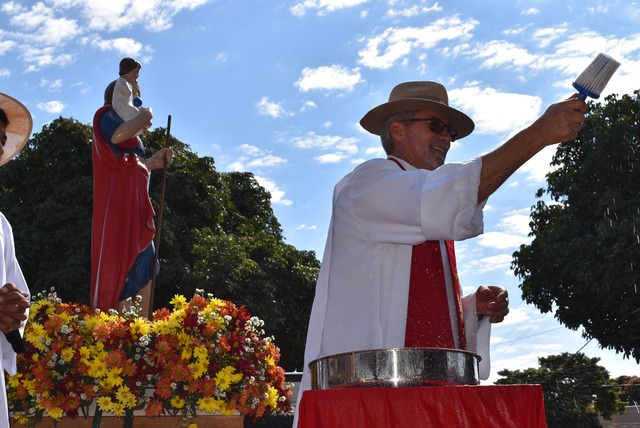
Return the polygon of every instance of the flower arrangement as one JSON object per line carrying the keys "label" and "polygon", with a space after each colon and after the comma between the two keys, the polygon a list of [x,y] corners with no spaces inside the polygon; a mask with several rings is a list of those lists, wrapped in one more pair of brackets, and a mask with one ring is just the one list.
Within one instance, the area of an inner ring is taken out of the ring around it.
{"label": "flower arrangement", "polygon": [[152,321],[139,316],[139,302],[134,302],[130,311],[122,315],[114,311],[104,313],[81,304],[64,303],[53,292],[39,294],[33,301],[24,336],[28,351],[18,356],[18,373],[7,378],[7,390],[10,407],[17,422],[32,427],[47,413],[56,423],[64,416],[75,418],[81,414],[88,419],[88,407],[95,402],[97,419],[104,411],[119,417],[131,417],[133,409],[143,409],[147,416],[167,414],[180,417],[185,423],[194,418],[197,412],[231,414],[238,413],[258,418],[265,413],[286,413],[291,411],[290,385],[285,382],[284,370],[278,366],[280,352],[270,337],[264,337],[263,322],[256,317],[252,317],[244,307],[198,292],[189,300],[177,294],[171,302],[174,310],[162,309],[155,312]]}

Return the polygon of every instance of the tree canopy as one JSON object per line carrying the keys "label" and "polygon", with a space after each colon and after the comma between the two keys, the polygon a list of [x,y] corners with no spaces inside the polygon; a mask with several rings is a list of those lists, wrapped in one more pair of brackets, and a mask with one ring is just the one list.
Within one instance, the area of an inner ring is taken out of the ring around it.
{"label": "tree canopy", "polygon": [[[200,157],[190,151],[187,145],[172,137],[169,144],[175,152],[174,163],[167,170],[159,256],[160,268],[156,283],[154,308],[167,307],[175,293],[191,297],[196,288],[247,307],[252,314],[264,320],[266,333],[273,335],[282,355],[280,363],[287,370],[302,369],[304,342],[319,264],[313,251],[298,250],[285,242],[280,226],[271,208],[270,195],[249,172],[218,173],[211,157]],[[54,288],[63,301],[88,303],[90,291],[91,225],[93,194],[91,147],[92,128],[71,119],[60,117],[35,134],[23,151],[12,161],[0,168],[0,209],[12,224],[18,258],[32,293]],[[165,145],[165,129],[159,128],[142,140],[150,156]],[[157,213],[162,174],[154,170],[150,185],[150,195]]]}
{"label": "tree canopy", "polygon": [[516,384],[539,384],[543,387],[546,417],[549,428],[579,428],[600,427],[598,416],[610,419],[614,413],[623,413],[625,403],[618,398],[620,388],[616,382],[609,378],[609,374],[605,368],[598,365],[600,358],[589,358],[581,353],[572,354],[564,353],[562,354],[539,358],[539,368],[529,368],[525,370],[502,370],[497,373],[503,377],[494,382],[499,385]]}
{"label": "tree canopy", "polygon": [[622,390],[620,394],[620,399],[626,402],[630,405],[636,406],[640,405],[640,377],[636,376],[628,376],[624,375],[616,378],[616,382],[621,386]]}
{"label": "tree canopy", "polygon": [[522,281],[521,287],[524,299],[538,307],[542,313],[555,311],[555,316],[561,323],[574,330],[582,327],[587,338],[595,338],[602,347],[613,349],[640,362],[640,243],[640,91],[635,91],[634,95],[608,96],[603,103],[589,103],[590,111],[577,140],[559,145],[552,164],[556,169],[547,176],[548,188],[537,192],[538,202],[532,209],[530,226],[533,239],[530,245],[523,245],[514,255],[512,266]]}

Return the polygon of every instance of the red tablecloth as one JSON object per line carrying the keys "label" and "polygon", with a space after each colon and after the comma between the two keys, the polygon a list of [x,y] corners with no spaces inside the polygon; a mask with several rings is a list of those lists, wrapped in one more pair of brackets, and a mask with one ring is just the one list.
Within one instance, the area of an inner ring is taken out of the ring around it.
{"label": "red tablecloth", "polygon": [[492,385],[488,386],[463,386],[380,388],[360,388],[305,391],[300,402],[298,428],[397,428],[438,427],[500,428],[504,427],[525,428],[546,428],[546,423],[542,387],[538,385]]}

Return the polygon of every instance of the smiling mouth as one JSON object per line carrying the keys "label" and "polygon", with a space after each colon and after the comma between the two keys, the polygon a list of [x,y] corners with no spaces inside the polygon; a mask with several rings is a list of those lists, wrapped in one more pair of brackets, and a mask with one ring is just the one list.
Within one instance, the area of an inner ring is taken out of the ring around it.
{"label": "smiling mouth", "polygon": [[447,152],[447,150],[441,147],[437,146],[433,146],[434,150],[440,153],[444,156],[446,156]]}

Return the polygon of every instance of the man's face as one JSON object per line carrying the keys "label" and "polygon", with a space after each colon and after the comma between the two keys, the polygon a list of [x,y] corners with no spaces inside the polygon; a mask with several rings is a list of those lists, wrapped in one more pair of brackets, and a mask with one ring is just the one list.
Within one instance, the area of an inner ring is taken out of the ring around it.
{"label": "man's face", "polygon": [[414,115],[413,119],[396,121],[391,126],[391,131],[395,144],[395,148],[394,155],[408,162],[414,166],[421,169],[434,170],[445,163],[447,153],[451,145],[452,137],[446,127],[442,132],[437,133],[432,130],[431,121],[423,121],[415,119],[436,119],[442,121],[446,125],[450,125],[446,118],[432,110],[420,110]]}
{"label": "man's face", "polygon": [[0,121],[0,157],[1,159],[4,154],[4,147],[7,140],[6,127],[6,125]]}

